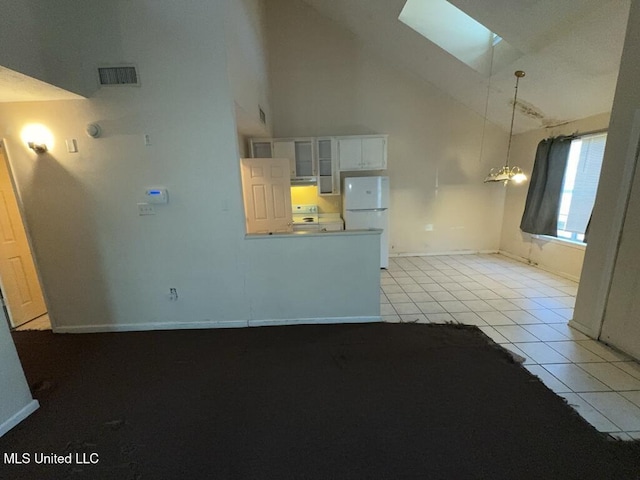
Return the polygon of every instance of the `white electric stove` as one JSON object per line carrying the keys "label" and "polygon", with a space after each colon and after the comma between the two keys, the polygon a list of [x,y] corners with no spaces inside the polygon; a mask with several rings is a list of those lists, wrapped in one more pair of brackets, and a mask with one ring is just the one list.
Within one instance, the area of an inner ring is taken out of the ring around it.
{"label": "white electric stove", "polygon": [[292,219],[293,231],[313,231],[320,230],[318,215],[318,205],[292,205]]}

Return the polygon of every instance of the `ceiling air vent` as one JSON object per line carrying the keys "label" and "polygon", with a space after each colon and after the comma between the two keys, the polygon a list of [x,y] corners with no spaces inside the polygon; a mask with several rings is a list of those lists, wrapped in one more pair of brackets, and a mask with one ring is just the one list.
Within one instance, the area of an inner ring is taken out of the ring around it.
{"label": "ceiling air vent", "polygon": [[136,68],[135,66],[115,66],[113,67],[99,67],[98,70],[100,85],[106,86],[121,85],[130,85],[139,86],[139,79]]}

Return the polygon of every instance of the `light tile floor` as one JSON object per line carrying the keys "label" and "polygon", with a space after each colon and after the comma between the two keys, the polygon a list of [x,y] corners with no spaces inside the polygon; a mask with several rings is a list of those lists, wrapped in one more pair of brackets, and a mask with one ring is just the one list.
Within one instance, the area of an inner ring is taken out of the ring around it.
{"label": "light tile floor", "polygon": [[640,439],[640,365],[625,355],[587,337],[566,324],[572,316],[578,284],[500,255],[452,255],[425,257],[399,257],[390,259],[389,268],[381,273],[381,316],[387,322],[447,323],[452,322],[478,326],[486,335],[505,348],[525,358],[524,366],[554,392],[563,397],[579,414],[600,431],[622,440]]}

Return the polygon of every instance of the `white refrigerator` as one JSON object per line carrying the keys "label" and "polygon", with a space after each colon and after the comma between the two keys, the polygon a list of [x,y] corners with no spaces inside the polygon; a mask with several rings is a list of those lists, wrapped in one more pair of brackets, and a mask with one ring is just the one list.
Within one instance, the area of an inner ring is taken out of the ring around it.
{"label": "white refrigerator", "polygon": [[388,268],[388,217],[389,195],[389,178],[385,176],[371,176],[369,177],[348,177],[344,179],[343,202],[343,214],[346,230],[363,229],[381,229],[380,268]]}

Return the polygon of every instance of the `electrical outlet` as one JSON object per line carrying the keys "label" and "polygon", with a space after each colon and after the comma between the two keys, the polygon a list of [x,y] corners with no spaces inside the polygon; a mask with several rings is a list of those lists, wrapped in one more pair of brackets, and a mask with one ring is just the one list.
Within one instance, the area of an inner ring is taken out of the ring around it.
{"label": "electrical outlet", "polygon": [[140,216],[151,215],[155,215],[155,209],[153,205],[146,203],[139,203],[137,204],[138,208],[138,212]]}
{"label": "electrical outlet", "polygon": [[172,301],[177,301],[178,299],[177,289],[175,288],[170,288],[169,291],[169,300]]}

